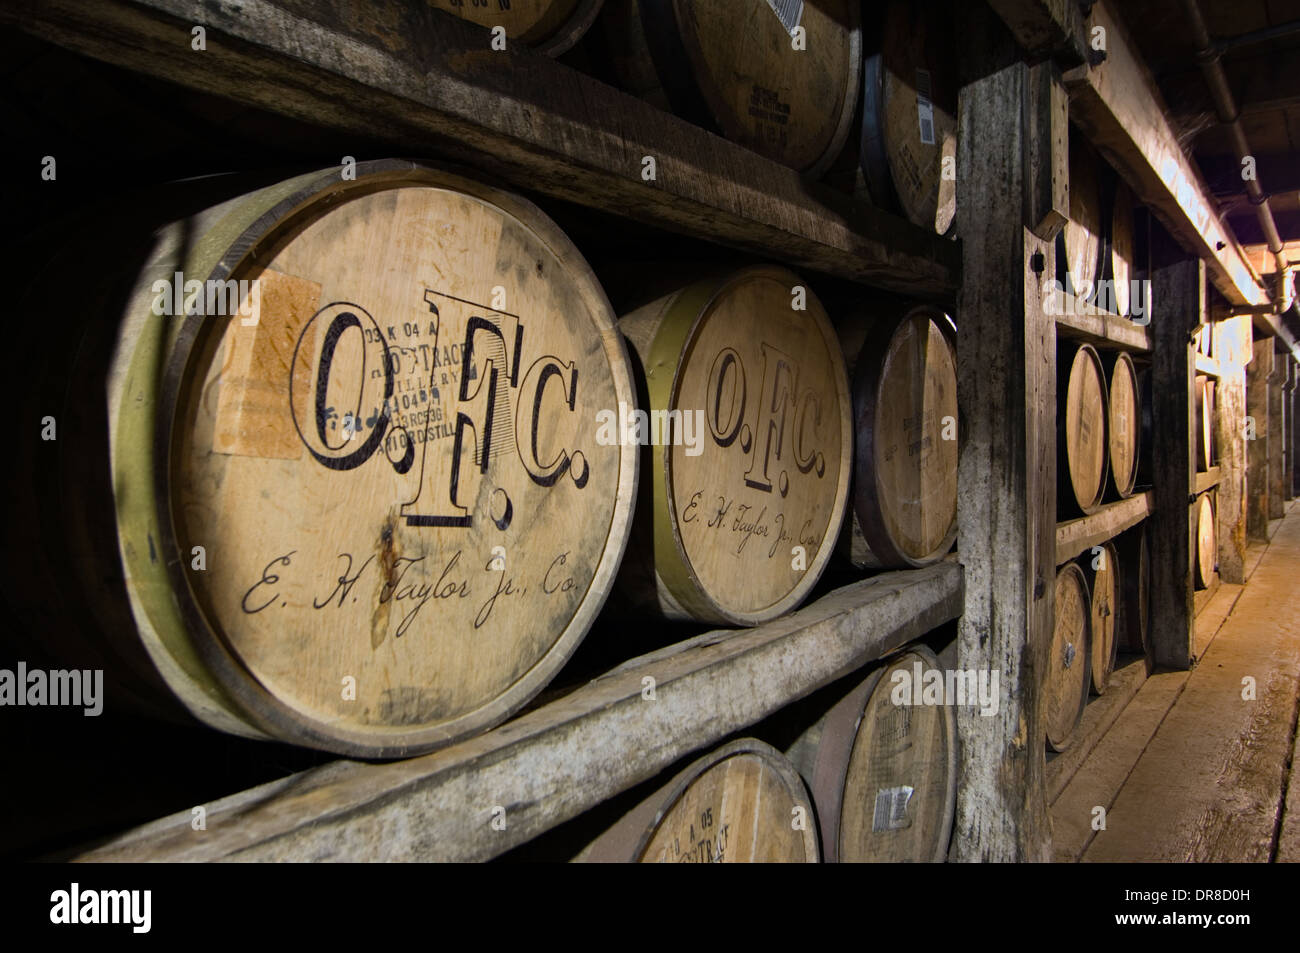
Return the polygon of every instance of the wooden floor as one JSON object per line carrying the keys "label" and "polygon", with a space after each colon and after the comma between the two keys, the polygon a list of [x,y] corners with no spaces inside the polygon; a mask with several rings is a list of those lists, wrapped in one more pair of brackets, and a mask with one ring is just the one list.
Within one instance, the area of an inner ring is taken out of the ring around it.
{"label": "wooden floor", "polygon": [[[1298,500],[1271,528],[1271,541],[1248,549],[1246,586],[1222,584],[1197,617],[1197,664],[1191,672],[1160,672],[1143,681],[1141,663],[1130,663],[1116,699],[1093,699],[1083,727],[1085,757],[1049,764],[1055,860],[1107,862],[1146,861],[1300,861],[1300,753],[1296,746],[1297,704],[1300,697],[1300,504]],[[1249,693],[1246,679],[1253,679],[1254,699],[1242,698]],[[1104,829],[1100,827],[1098,807],[1105,808]]]}

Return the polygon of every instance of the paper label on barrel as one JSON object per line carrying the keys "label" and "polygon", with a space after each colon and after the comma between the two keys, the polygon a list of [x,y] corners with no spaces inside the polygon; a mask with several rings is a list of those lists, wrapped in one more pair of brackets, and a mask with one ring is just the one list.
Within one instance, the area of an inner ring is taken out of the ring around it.
{"label": "paper label on barrel", "polygon": [[178,472],[175,511],[182,552],[204,545],[207,565],[190,576],[198,600],[239,659],[267,690],[300,713],[358,728],[439,723],[476,710],[515,684],[548,653],[582,605],[603,555],[619,495],[622,449],[594,439],[596,414],[620,400],[605,333],[598,329],[584,288],[531,229],[491,205],[450,190],[409,187],[381,190],[336,204],[279,245],[266,270],[245,276],[269,282],[256,328],[236,327],[204,352],[177,414]]}
{"label": "paper label on barrel", "polygon": [[804,5],[804,0],[766,0],[767,4],[777,16],[786,32],[793,34],[795,30],[800,24],[802,17]]}
{"label": "paper label on barrel", "polygon": [[916,90],[920,140],[925,145],[935,145],[933,104],[930,99],[931,91],[931,77],[929,71],[924,69],[916,69]]}
{"label": "paper label on barrel", "polygon": [[911,825],[907,817],[907,806],[915,790],[910,786],[902,785],[879,790],[876,795],[873,815],[872,832],[882,832],[903,829]]}
{"label": "paper label on barrel", "polygon": [[681,413],[685,439],[671,447],[671,480],[676,528],[692,572],[701,590],[726,610],[754,614],[782,600],[803,582],[832,527],[830,521],[843,501],[841,475],[847,459],[842,433],[848,415],[844,372],[832,354],[819,317],[791,307],[793,275],[787,283],[765,273],[742,278],[721,293],[698,324],[683,356],[674,408]]}

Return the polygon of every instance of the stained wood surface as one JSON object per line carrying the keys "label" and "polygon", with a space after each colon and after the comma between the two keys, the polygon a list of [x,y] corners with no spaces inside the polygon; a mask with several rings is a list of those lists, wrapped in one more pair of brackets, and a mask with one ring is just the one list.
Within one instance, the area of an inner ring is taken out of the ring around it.
{"label": "stained wood surface", "polygon": [[855,441],[853,526],[850,558],[858,566],[899,568],[932,564],[950,550],[957,532],[957,405],[956,358],[942,327],[948,318],[935,309],[924,306],[909,310],[900,320],[879,324],[868,337],[855,363],[853,401]]}
{"label": "stained wood surface", "polygon": [[1059,570],[1055,584],[1055,610],[1056,616],[1046,674],[1047,714],[1047,742],[1050,749],[1059,752],[1067,749],[1088,697],[1089,680],[1091,676],[1091,603],[1087,583],[1083,572],[1076,563],[1068,563]]}
{"label": "stained wood surface", "polygon": [[1141,421],[1140,393],[1135,369],[1132,360],[1127,354],[1121,352],[1109,357],[1109,385],[1107,395],[1109,469],[1111,484],[1117,495],[1123,498],[1132,494],[1137,477],[1138,460],[1140,455]]}
{"label": "stained wood surface", "polygon": [[[669,104],[674,111],[776,161],[816,178],[830,165],[844,144],[858,96],[861,48],[858,6],[846,0],[782,5],[798,17],[785,24],[772,7],[739,0],[608,0],[606,18],[611,35],[612,59],[623,85],[652,102]],[[802,27],[804,48],[797,49],[791,33],[794,27]]]}
{"label": "stained wood surface", "polygon": [[1064,275],[1063,285],[1068,293],[1088,300],[1095,294],[1101,260],[1102,236],[1102,211],[1098,175],[1099,158],[1077,131],[1072,131],[1069,140],[1069,218],[1058,238],[1058,275]]}
{"label": "stained wood surface", "polygon": [[1253,358],[1247,366],[1247,413],[1254,423],[1254,439],[1247,441],[1247,531],[1249,539],[1267,542],[1269,535],[1271,485],[1269,477],[1270,444],[1271,440],[1269,380],[1272,374],[1275,360],[1274,338],[1260,338],[1254,340],[1252,346]]}
{"label": "stained wood surface", "polygon": [[1149,556],[1145,526],[1139,526],[1116,540],[1119,563],[1123,570],[1120,579],[1120,597],[1122,605],[1116,639],[1118,650],[1129,653],[1142,655],[1148,659],[1149,667],[1152,656],[1149,634]]}
{"label": "stained wood surface", "polygon": [[1128,571],[1119,558],[1117,548],[1113,543],[1107,542],[1098,547],[1102,551],[1083,556],[1084,572],[1088,583],[1090,598],[1090,643],[1089,663],[1092,693],[1099,695],[1105,694],[1116,659],[1118,633],[1123,629],[1123,602],[1121,595],[1124,573]]}
{"label": "stained wood surface", "polygon": [[816,863],[819,858],[812,806],[801,778],[784,756],[770,746],[751,738],[728,744],[691,764],[660,791],[656,792],[582,852],[577,859],[586,862],[699,863]]}
{"label": "stained wood surface", "polygon": [[434,7],[486,28],[503,27],[508,41],[516,40],[548,55],[557,55],[569,49],[591,25],[600,11],[602,0],[507,0],[503,3],[499,0],[426,0]]}
{"label": "stained wood surface", "polygon": [[956,175],[943,175],[943,164],[947,159],[955,174],[957,124],[956,117],[957,83],[952,65],[956,60],[953,49],[952,21],[936,7],[899,2],[892,2],[868,8],[868,15],[879,19],[870,32],[878,37],[878,46],[866,60],[864,71],[864,109],[861,145],[863,170],[875,202],[895,207],[913,223],[943,235],[951,229],[956,209]]}
{"label": "stained wood surface", "polygon": [[[801,611],[753,630],[711,632],[628,663],[600,678],[495,730],[432,754],[389,765],[343,762],[208,804],[208,831],[195,835],[190,809],[110,840],[81,857],[87,860],[139,859],[210,860],[230,859],[481,860],[492,858],[652,777],[692,752],[714,744],[816,690],[913,641],[962,612],[962,568],[953,561],[903,573],[887,573],[835,591]],[[493,806],[506,808],[504,829],[492,828]],[[656,701],[645,698],[646,678],[654,679]]]}
{"label": "stained wood surface", "polygon": [[1134,231],[1134,194],[1123,181],[1118,181],[1115,187],[1111,210],[1107,246],[1109,273],[1116,312],[1123,317],[1130,314],[1132,287],[1130,283],[1134,277],[1135,236]]}
{"label": "stained wood surface", "polygon": [[[650,447],[648,478],[652,481],[653,539],[642,537],[636,545],[652,549],[658,610],[670,617],[748,624],[770,620],[798,605],[818,579],[833,550],[847,504],[851,468],[852,424],[847,377],[838,341],[821,304],[796,274],[776,267],[755,267],[691,285],[625,316],[620,323],[645,372],[652,414],[677,412],[699,440],[694,448],[683,440]],[[793,308],[801,288],[805,309]]]}
{"label": "stained wood surface", "polygon": [[[941,862],[946,859],[955,803],[957,772],[952,699],[933,690],[925,696],[927,673],[937,672],[942,685],[944,674],[939,661],[927,647],[917,645],[876,670],[807,732],[810,750],[794,746],[806,757],[800,768],[810,785],[818,811],[824,859],[829,862]],[[977,698],[965,695],[965,704],[976,704]]]}
{"label": "stained wood surface", "polygon": [[1059,88],[1050,65],[1014,65],[995,71],[960,90],[958,181],[978,187],[959,189],[957,219],[963,258],[963,282],[958,304],[958,388],[963,430],[959,463],[958,549],[967,574],[967,596],[958,636],[959,667],[968,670],[1000,670],[1007,686],[1002,706],[990,717],[966,707],[956,712],[963,767],[954,832],[954,859],[966,861],[1043,860],[1050,856],[1042,759],[1029,740],[1044,737],[1046,655],[1053,623],[1052,588],[1056,496],[1056,338],[1054,322],[1044,312],[1042,280],[1055,273],[1055,247],[1032,231],[1027,196],[1031,191],[1027,154],[1063,158],[1051,111],[1033,108],[1033,90]]}
{"label": "stained wood surface", "polygon": [[1197,515],[1196,554],[1196,576],[1198,588],[1208,587],[1214,572],[1217,560],[1217,549],[1215,517],[1212,501],[1212,494],[1208,492],[1199,497],[1196,508]]}
{"label": "stained wood surface", "polygon": [[1106,485],[1108,433],[1106,380],[1100,357],[1091,346],[1069,344],[1058,348],[1058,412],[1061,471],[1058,480],[1066,494],[1062,499],[1062,512],[1092,513],[1100,505]]}
{"label": "stained wood surface", "polygon": [[1147,491],[1126,499],[1105,505],[1093,514],[1056,524],[1056,562],[1058,566],[1129,529],[1148,517],[1154,511],[1153,492]]}
{"label": "stained wood surface", "polygon": [[[236,8],[213,8],[199,0],[106,0],[91,7],[73,0],[51,3],[0,8],[0,20],[85,55],[338,131],[372,136],[381,125],[389,141],[416,154],[450,158],[523,188],[602,210],[616,209],[640,221],[708,238],[743,250],[923,297],[937,298],[956,290],[959,251],[951,242],[822,190],[811,189],[799,174],[516,44],[504,53],[490,50],[488,33],[420,3],[377,1],[362,7],[324,7],[309,0],[250,0]],[[208,46],[202,57],[192,55],[190,28],[204,23]],[[641,178],[646,155],[656,158],[655,178]]]}
{"label": "stained wood surface", "polygon": [[[607,301],[580,255],[532,204],[457,177],[399,162],[362,163],[353,181],[329,171],[295,184],[270,210],[261,195],[230,204],[220,221],[201,224],[198,255],[182,269],[261,289],[245,303],[254,317],[191,317],[172,340],[157,343],[168,317],[138,316],[145,302],[137,297],[124,346],[116,459],[119,499],[136,500],[155,478],[142,439],[171,444],[173,469],[159,488],[171,525],[153,526],[128,511],[122,528],[124,557],[141,591],[142,637],[159,640],[155,656],[188,641],[203,666],[191,679],[216,682],[251,724],[279,738],[349,754],[392,756],[426,750],[499,722],[541,689],[582,639],[607,595],[628,534],[636,477],[636,449],[596,438],[596,412],[633,401],[630,368]],[[145,433],[141,395],[158,386],[156,436]],[[162,587],[175,593],[181,619],[171,617]],[[160,354],[167,365],[161,385],[149,375]],[[195,545],[206,550],[205,566],[189,558]],[[156,262],[154,270],[170,275],[174,261]]]}

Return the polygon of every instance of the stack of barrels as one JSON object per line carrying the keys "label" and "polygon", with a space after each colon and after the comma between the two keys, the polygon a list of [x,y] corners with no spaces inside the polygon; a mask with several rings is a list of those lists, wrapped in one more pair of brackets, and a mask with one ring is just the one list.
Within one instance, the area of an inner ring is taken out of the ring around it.
{"label": "stack of barrels", "polygon": [[[946,859],[955,810],[957,774],[955,720],[948,678],[932,650],[917,644],[878,664],[864,680],[798,735],[784,754],[756,738],[734,740],[688,765],[589,844],[575,859],[588,862],[941,862]],[[988,685],[958,683],[959,704],[991,700]]]}
{"label": "stack of barrels", "polygon": [[[1129,498],[1149,480],[1150,372],[1127,351],[1094,345],[1063,336],[1058,338],[1057,361],[1058,520],[1071,520],[1097,513],[1105,503]],[[1146,630],[1146,545],[1142,525],[1096,546],[1058,568],[1055,590],[1055,622],[1046,678],[1047,742],[1052,751],[1068,748],[1090,693],[1105,692],[1119,649],[1150,654]],[[1133,197],[1078,137],[1072,137],[1069,157],[1071,218],[1057,237],[1057,276],[1065,290],[1099,307],[1127,316],[1142,303],[1133,298]],[[1109,182],[1104,204],[1100,183]]]}

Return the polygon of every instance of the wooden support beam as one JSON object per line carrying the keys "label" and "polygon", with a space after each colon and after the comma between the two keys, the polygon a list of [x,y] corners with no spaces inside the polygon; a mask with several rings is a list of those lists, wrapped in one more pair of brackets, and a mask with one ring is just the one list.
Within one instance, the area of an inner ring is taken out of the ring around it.
{"label": "wooden support beam", "polygon": [[1247,369],[1247,406],[1249,431],[1254,436],[1248,443],[1247,491],[1247,533],[1250,540],[1268,542],[1270,484],[1269,480],[1270,432],[1269,384],[1274,364],[1274,339],[1267,337],[1253,340],[1253,358]]}
{"label": "wooden support beam", "polygon": [[189,809],[115,838],[76,858],[87,861],[474,861],[491,859],[659,773],[682,759],[918,637],[962,611],[962,569],[947,561],[923,569],[882,575],[839,589],[798,612],[754,629],[714,631],[629,662],[577,690],[478,737],[432,754],[386,765],[339,761],[208,804],[206,831],[195,834]]}
{"label": "wooden support beam", "polygon": [[1030,155],[1063,154],[1066,143],[1052,138],[1051,97],[1041,94],[1056,72],[1051,63],[1030,67],[1020,62],[962,88],[959,105],[958,179],[971,185],[959,191],[957,212],[963,247],[963,281],[958,307],[958,385],[964,429],[959,465],[958,547],[966,573],[966,605],[959,624],[958,655],[961,669],[1000,671],[1005,705],[991,718],[971,709],[957,710],[958,737],[963,756],[954,835],[954,859],[966,861],[1048,861],[1050,837],[1045,798],[1045,654],[1053,623],[1055,556],[1056,435],[1055,324],[1044,308],[1044,282],[1055,274],[1053,243],[1037,237],[1028,189]]}
{"label": "wooden support beam", "polygon": [[[1233,304],[1263,305],[1268,299],[1237,243],[1219,219],[1215,205],[1194,164],[1187,158],[1167,117],[1162,98],[1126,28],[1102,0],[1093,6],[1084,29],[1102,28],[1105,32],[1106,58],[1099,66],[1080,66],[1067,73],[1064,79],[1071,95],[1071,117],[1119,171],[1186,251],[1207,261],[1215,287]],[[1162,307],[1157,299],[1152,308]]]}
{"label": "wooden support beam", "polygon": [[1153,493],[1149,491],[1106,506],[1094,514],[1058,524],[1056,532],[1056,564],[1059,566],[1105,541],[1112,539],[1148,517],[1153,509]]}
{"label": "wooden support beam", "polygon": [[1189,669],[1193,655],[1194,531],[1189,523],[1188,502],[1195,489],[1195,446],[1193,426],[1194,353],[1191,344],[1192,335],[1206,317],[1205,263],[1195,260],[1177,260],[1152,269],[1152,327],[1155,338],[1153,357],[1153,443],[1155,512],[1147,527],[1150,558],[1150,626],[1156,664],[1175,669]]}
{"label": "wooden support beam", "polygon": [[1284,477],[1286,464],[1284,435],[1286,423],[1283,401],[1283,390],[1286,374],[1287,356],[1275,354],[1273,370],[1269,377],[1268,388],[1269,414],[1268,476],[1269,486],[1268,511],[1269,519],[1281,519],[1285,514],[1285,502]]}
{"label": "wooden support beam", "polygon": [[1215,441],[1219,462],[1216,522],[1219,575],[1225,583],[1244,584],[1246,537],[1245,506],[1246,444],[1244,437],[1244,421],[1246,414],[1246,395],[1245,372],[1243,368],[1233,367],[1219,378],[1215,393]]}
{"label": "wooden support beam", "polygon": [[1004,22],[1022,48],[1034,58],[1054,57],[1061,67],[1068,68],[1085,62],[1086,56],[1082,18],[1077,0],[989,0],[989,5]]}
{"label": "wooden support beam", "polygon": [[[494,52],[489,31],[442,12],[422,0],[370,0],[363,4],[301,0],[242,0],[234,4],[199,0],[17,0],[0,5],[0,22],[87,56],[326,128],[382,139],[413,154],[450,160],[512,185],[791,263],[915,296],[944,300],[955,294],[960,253],[955,243],[805,180],[799,174],[540,54],[520,48]],[[197,24],[206,28],[206,50],[191,50],[191,30]],[[644,157],[655,159],[655,176],[643,179]]]}
{"label": "wooden support beam", "polygon": [[1300,364],[1293,360],[1291,364],[1292,370],[1292,378],[1295,383],[1292,392],[1292,399],[1291,432],[1292,446],[1297,452],[1293,454],[1293,464],[1291,488],[1293,498],[1300,495],[1300,458],[1300,425]]}

